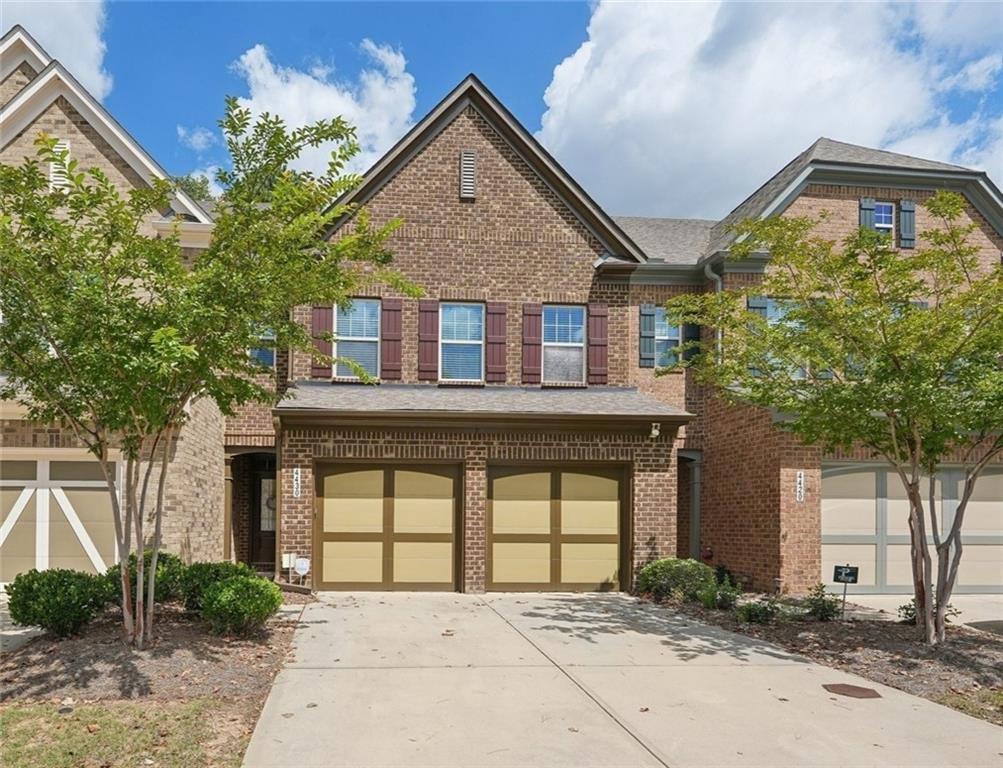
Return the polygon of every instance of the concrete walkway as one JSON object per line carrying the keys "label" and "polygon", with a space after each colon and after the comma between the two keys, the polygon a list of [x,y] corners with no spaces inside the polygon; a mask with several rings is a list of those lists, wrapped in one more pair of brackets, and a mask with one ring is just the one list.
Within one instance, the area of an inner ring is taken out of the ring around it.
{"label": "concrete walkway", "polygon": [[[328,596],[307,607],[295,639],[295,658],[277,677],[245,756],[245,766],[579,766],[999,766],[1003,760],[1003,729],[889,688],[799,659],[771,645],[688,620],[622,595],[457,595],[360,593]],[[821,688],[824,683],[851,683],[877,689],[883,698],[864,700],[834,696]]]}

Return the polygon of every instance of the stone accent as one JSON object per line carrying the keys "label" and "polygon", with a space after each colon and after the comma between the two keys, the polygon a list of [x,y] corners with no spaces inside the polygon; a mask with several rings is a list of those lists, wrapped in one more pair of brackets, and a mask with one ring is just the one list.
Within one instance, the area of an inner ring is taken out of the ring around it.
{"label": "stone accent", "polygon": [[[483,592],[485,580],[485,537],[487,469],[494,462],[607,462],[628,465],[631,488],[633,529],[631,547],[634,572],[647,561],[675,553],[676,547],[675,501],[676,497],[676,460],[671,431],[654,440],[646,436],[615,433],[551,433],[405,430],[350,430],[335,428],[307,428],[295,426],[285,429],[280,436],[280,471],[281,503],[280,552],[285,553],[312,553],[315,497],[314,467],[317,460],[331,459],[411,462],[452,460],[463,467],[464,487],[463,509],[464,543],[463,588],[468,592]],[[292,497],[293,469],[301,472],[301,497]]]}

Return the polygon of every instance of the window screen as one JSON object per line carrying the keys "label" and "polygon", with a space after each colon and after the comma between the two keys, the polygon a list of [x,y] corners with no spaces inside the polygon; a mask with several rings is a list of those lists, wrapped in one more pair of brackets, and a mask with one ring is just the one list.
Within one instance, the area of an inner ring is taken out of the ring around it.
{"label": "window screen", "polygon": [[376,299],[354,299],[348,308],[337,307],[335,328],[336,344],[334,353],[339,359],[336,366],[336,376],[350,378],[357,376],[356,370],[339,358],[350,359],[363,368],[370,376],[377,377],[379,373],[379,327],[380,301]]}
{"label": "window screen", "polygon": [[552,383],[567,382],[583,382],[585,370],[585,308],[577,306],[544,306],[543,311],[543,381]]}
{"label": "window screen", "polygon": [[440,316],[441,354],[440,378],[444,380],[479,381],[483,379],[484,331],[484,306],[479,304],[458,304],[442,303]]}

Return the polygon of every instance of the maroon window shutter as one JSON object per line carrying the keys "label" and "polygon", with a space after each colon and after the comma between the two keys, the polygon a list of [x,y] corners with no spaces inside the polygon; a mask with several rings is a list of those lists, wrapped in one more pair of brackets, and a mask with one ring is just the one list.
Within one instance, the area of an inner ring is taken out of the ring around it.
{"label": "maroon window shutter", "polygon": [[[314,345],[319,354],[330,357],[332,353],[332,343],[329,335],[333,333],[333,324],[334,310],[333,305],[318,305],[313,307],[312,314],[312,334],[314,338]],[[332,367],[331,362],[313,358],[311,365],[311,377],[328,379],[332,378]],[[325,335],[328,338],[320,338]]]}
{"label": "maroon window shutter", "polygon": [[608,306],[604,304],[588,304],[588,384],[606,384],[608,380]]}
{"label": "maroon window shutter", "polygon": [[486,306],[486,328],[485,373],[487,382],[506,382],[506,357],[507,345],[506,322],[506,305],[501,302],[488,302]]}
{"label": "maroon window shutter", "polygon": [[438,301],[422,299],[419,303],[418,334],[418,379],[424,381],[436,381],[438,377],[438,356],[439,312]]}
{"label": "maroon window shutter", "polygon": [[381,307],[380,344],[380,378],[387,380],[400,380],[402,373],[402,300],[398,298],[382,299]]}
{"label": "maroon window shutter", "polygon": [[522,382],[529,384],[537,384],[541,382],[542,370],[542,304],[523,304],[522,354]]}

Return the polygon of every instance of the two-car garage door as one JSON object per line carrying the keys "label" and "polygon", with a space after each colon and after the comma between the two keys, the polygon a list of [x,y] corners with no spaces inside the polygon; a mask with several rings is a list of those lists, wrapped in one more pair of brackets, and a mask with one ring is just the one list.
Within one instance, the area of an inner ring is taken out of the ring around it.
{"label": "two-car garage door", "polygon": [[[318,589],[458,590],[463,557],[460,467],[456,465],[371,465],[345,464],[318,467],[316,540],[317,585]],[[602,590],[619,588],[625,511],[623,470],[581,467],[489,467],[484,551],[487,588],[495,590]]]}

